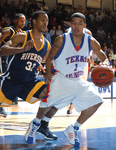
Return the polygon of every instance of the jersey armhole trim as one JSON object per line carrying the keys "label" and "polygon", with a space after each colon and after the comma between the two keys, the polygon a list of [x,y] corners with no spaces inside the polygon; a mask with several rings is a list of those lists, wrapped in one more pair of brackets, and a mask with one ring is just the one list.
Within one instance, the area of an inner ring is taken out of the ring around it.
{"label": "jersey armhole trim", "polygon": [[54,60],[58,58],[63,50],[65,43],[66,37],[64,33],[63,36],[63,43],[61,48],[57,55],[54,57]]}
{"label": "jersey armhole trim", "polygon": [[24,30],[23,32],[25,35],[25,39],[23,45],[20,47],[22,48],[26,45],[27,39],[27,34]]}

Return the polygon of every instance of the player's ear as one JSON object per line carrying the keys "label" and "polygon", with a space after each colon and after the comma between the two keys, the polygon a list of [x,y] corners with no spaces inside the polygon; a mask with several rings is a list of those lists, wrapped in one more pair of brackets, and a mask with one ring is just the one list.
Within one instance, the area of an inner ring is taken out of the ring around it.
{"label": "player's ear", "polygon": [[36,19],[33,19],[33,23],[35,26],[36,22]]}

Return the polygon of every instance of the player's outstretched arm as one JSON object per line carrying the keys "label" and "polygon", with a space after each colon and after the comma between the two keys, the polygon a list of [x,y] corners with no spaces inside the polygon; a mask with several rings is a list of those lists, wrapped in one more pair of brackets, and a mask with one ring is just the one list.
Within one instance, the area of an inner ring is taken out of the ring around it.
{"label": "player's outstretched arm", "polygon": [[57,37],[54,41],[54,43],[50,51],[46,61],[46,72],[45,81],[47,85],[49,82],[50,79],[51,81],[52,75],[51,71],[52,67],[52,62],[54,58],[60,50],[62,46],[63,42],[63,36],[61,35]]}
{"label": "player's outstretched arm", "polygon": [[17,34],[10,40],[3,45],[0,50],[0,56],[5,56],[17,54],[23,52],[30,50],[30,48],[34,47],[33,46],[33,42],[34,44],[33,40],[29,40],[24,47],[19,47],[19,45],[23,45],[24,42],[26,37],[24,33],[21,33]]}

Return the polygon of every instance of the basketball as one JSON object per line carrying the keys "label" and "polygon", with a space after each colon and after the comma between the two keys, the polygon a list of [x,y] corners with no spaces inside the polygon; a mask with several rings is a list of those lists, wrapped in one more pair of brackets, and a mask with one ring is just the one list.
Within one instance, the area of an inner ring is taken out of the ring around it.
{"label": "basketball", "polygon": [[113,83],[114,77],[114,73],[112,69],[108,66],[102,65],[104,66],[95,66],[91,74],[91,77],[92,81],[96,86],[101,87],[106,87],[110,85],[111,85],[112,81]]}

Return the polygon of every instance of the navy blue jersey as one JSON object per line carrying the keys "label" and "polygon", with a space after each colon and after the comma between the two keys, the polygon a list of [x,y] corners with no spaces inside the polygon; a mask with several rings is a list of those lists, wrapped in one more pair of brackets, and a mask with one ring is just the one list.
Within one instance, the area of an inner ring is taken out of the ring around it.
{"label": "navy blue jersey", "polygon": [[[36,78],[36,70],[39,65],[44,57],[46,53],[49,48],[49,43],[46,38],[42,35],[43,40],[43,44],[42,44],[40,49],[37,49],[35,43],[34,44],[33,49],[32,47],[29,51],[21,53],[14,55],[8,57],[8,65],[6,73],[2,76],[7,78],[17,83],[23,83],[35,80]],[[29,31],[25,32],[25,41],[23,45],[23,47],[24,47],[27,41],[31,39],[33,39],[33,37],[30,29]]]}
{"label": "navy blue jersey", "polygon": [[[1,44],[2,47],[7,41],[8,41],[12,38],[13,38],[14,35],[18,33],[19,33],[15,28],[14,26],[8,26],[10,27],[6,27],[2,30],[9,29],[13,32],[12,33],[11,36],[10,36],[5,39],[4,40]],[[19,31],[22,32],[22,30]]]}

